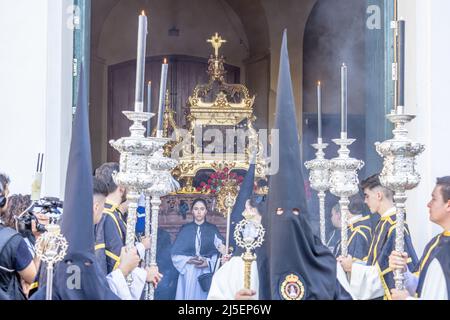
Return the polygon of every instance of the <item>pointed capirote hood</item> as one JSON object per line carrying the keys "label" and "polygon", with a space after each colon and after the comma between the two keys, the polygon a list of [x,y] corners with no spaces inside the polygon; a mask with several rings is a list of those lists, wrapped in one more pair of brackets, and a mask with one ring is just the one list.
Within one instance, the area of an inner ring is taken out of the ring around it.
{"label": "pointed capirote hood", "polygon": [[296,111],[291,78],[286,29],[283,35],[280,58],[279,77],[277,93],[275,129],[279,131],[279,141],[272,141],[272,143],[279,143],[279,171],[269,178],[268,211],[268,232],[267,239],[269,243],[269,271],[270,293],[262,294],[263,297],[278,300],[331,299],[335,297],[337,284],[336,277],[336,261],[332,254],[313,233],[307,219],[308,214],[305,194],[296,117]]}

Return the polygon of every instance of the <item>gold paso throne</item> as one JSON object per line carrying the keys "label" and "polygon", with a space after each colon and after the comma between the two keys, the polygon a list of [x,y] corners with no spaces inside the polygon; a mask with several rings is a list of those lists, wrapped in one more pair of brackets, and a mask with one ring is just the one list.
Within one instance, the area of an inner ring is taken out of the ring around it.
{"label": "gold paso throne", "polygon": [[[168,215],[172,212],[178,210],[181,204],[185,204],[186,209],[191,206],[192,202],[196,197],[205,199],[212,214],[212,222],[217,224],[223,228],[226,216],[230,211],[230,196],[236,198],[238,191],[238,183],[234,181],[225,182],[218,194],[212,194],[210,190],[200,190],[199,186],[195,184],[201,177],[216,172],[222,172],[226,168],[231,171],[243,173],[248,170],[250,163],[254,157],[256,165],[255,170],[256,179],[261,181],[265,180],[266,165],[263,146],[259,141],[258,134],[252,125],[256,119],[253,113],[255,96],[251,96],[248,89],[243,84],[230,84],[225,81],[226,71],[224,67],[225,59],[223,55],[219,55],[219,50],[226,41],[216,33],[211,39],[207,40],[212,46],[215,52],[209,57],[208,66],[209,83],[203,84],[198,84],[188,99],[185,113],[186,119],[186,128],[179,128],[174,119],[174,112],[170,105],[169,94],[166,94],[166,106],[163,118],[163,136],[173,138],[165,147],[165,152],[167,156],[177,157],[179,164],[173,171],[174,177],[178,179],[182,187],[176,194],[168,195],[163,203],[162,213]],[[258,193],[267,193],[267,188],[263,182],[262,187],[257,190]],[[169,221],[161,221],[162,225],[168,225]]]}

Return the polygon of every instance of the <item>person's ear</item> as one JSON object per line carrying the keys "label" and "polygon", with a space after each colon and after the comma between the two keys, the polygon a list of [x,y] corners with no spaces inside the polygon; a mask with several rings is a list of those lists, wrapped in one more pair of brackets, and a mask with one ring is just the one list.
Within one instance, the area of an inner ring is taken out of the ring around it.
{"label": "person's ear", "polygon": [[379,191],[377,191],[377,200],[382,201],[383,199],[383,192]]}
{"label": "person's ear", "polygon": [[445,210],[448,212],[450,212],[450,201],[449,199],[445,205]]}

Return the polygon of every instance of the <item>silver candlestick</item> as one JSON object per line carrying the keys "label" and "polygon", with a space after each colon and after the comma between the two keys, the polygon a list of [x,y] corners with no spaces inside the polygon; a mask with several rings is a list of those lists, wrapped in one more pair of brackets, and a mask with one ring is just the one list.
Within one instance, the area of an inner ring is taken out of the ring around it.
{"label": "silver candlestick", "polygon": [[[148,164],[148,159],[155,151],[160,146],[154,141],[148,139],[144,136],[146,129],[142,123],[150,120],[155,115],[150,113],[129,111],[124,111],[125,116],[134,123],[130,128],[131,136],[121,138],[116,141],[110,140],[111,146],[120,152],[120,171],[113,175],[114,182],[118,185],[127,188],[128,212],[126,238],[126,248],[132,248],[135,244],[135,230],[137,215],[138,200],[141,193],[152,185],[153,181],[153,174]],[[129,275],[127,284],[131,285],[132,279]]]}
{"label": "silver candlestick", "polygon": [[[171,170],[177,166],[178,162],[176,160],[169,158],[163,156],[163,146],[171,140],[166,138],[151,137],[147,138],[159,146],[157,150],[148,160],[148,165],[154,174],[154,180],[152,186],[146,190],[146,200],[151,197],[151,231],[150,228],[150,217],[149,210],[146,214],[146,223],[145,227],[146,235],[151,237],[151,249],[146,251],[145,262],[146,267],[157,266],[156,255],[157,257],[157,241],[158,221],[159,211],[161,203],[161,197],[173,192],[177,191],[180,187],[179,183],[172,177]],[[145,287],[145,300],[154,300],[154,285],[147,283]],[[146,207],[150,207],[148,203]]]}
{"label": "silver candlestick", "polygon": [[358,193],[358,184],[359,186],[358,172],[364,165],[363,161],[350,157],[350,151],[347,147],[357,140],[353,139],[348,139],[346,133],[341,133],[341,139],[336,139],[332,141],[341,147],[338,151],[339,157],[330,160],[330,168],[331,172],[330,179],[330,192],[334,195],[340,197],[339,204],[340,204],[341,220],[341,253],[344,257],[348,255],[348,235],[347,231],[348,227],[348,213],[349,197],[350,197]]}
{"label": "silver candlestick", "polygon": [[318,143],[312,145],[317,151],[315,160],[305,162],[305,166],[310,172],[309,179],[312,189],[316,190],[318,193],[320,211],[320,237],[323,244],[327,243],[326,242],[325,213],[325,200],[326,192],[329,188],[330,170],[330,160],[325,159],[325,155],[324,150],[327,148],[328,144],[324,144],[322,139],[318,138]]}
{"label": "silver candlestick", "polygon": [[[375,145],[379,155],[384,158],[384,164],[383,169],[380,175],[380,181],[383,186],[393,191],[394,195],[394,201],[396,208],[396,229],[395,250],[398,252],[404,252],[405,203],[407,199],[406,190],[410,190],[416,187],[419,183],[421,178],[416,169],[416,157],[426,149],[423,144],[412,142],[408,137],[408,132],[405,125],[413,120],[416,116],[404,114],[404,108],[400,106],[397,110],[387,115],[387,119],[395,125],[393,132],[394,138],[381,143],[377,142]],[[404,273],[400,270],[394,270],[394,277],[396,289],[400,290],[404,289],[405,282]]]}
{"label": "silver candlestick", "polygon": [[[395,47],[397,52],[396,61],[398,67],[395,74],[397,82],[395,87],[396,105],[396,110],[387,115],[387,119],[394,124],[393,135],[393,139],[385,141],[381,143],[376,143],[376,149],[380,156],[384,158],[384,164],[383,169],[380,175],[380,183],[387,188],[393,191],[396,210],[396,227],[395,250],[398,252],[404,252],[404,246],[405,214],[406,191],[414,188],[420,183],[420,176],[416,169],[416,157],[425,150],[424,145],[411,141],[408,137],[408,132],[406,128],[406,124],[410,123],[416,116],[405,114],[404,108],[405,96],[405,71],[404,67],[405,63],[405,20],[393,21],[396,36]],[[402,270],[394,270],[395,289],[402,290],[405,286],[405,279]]]}

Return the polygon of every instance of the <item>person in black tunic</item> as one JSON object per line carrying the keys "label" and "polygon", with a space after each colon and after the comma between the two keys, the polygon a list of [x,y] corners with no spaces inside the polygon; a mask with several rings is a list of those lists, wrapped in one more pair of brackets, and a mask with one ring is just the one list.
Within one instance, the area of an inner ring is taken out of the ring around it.
{"label": "person in black tunic", "polygon": [[[348,230],[347,228],[348,236],[348,254],[353,257],[353,261],[366,261],[372,239],[372,233],[370,215],[364,215],[365,205],[358,195],[350,198],[348,221]],[[333,254],[338,258],[341,254],[341,243],[340,238],[333,251]],[[336,209],[338,213],[337,215],[339,219],[341,218],[339,204]]]}
{"label": "person in black tunic", "polygon": [[207,207],[206,202],[202,199],[197,199],[193,201],[192,212],[195,221],[182,226],[172,248],[172,260],[175,267],[179,273],[176,296],[176,300],[206,300],[208,293],[201,288],[198,278],[200,275],[211,272],[215,269],[216,263],[219,256],[219,249],[223,251],[223,246],[224,239],[215,225],[206,221]]}

